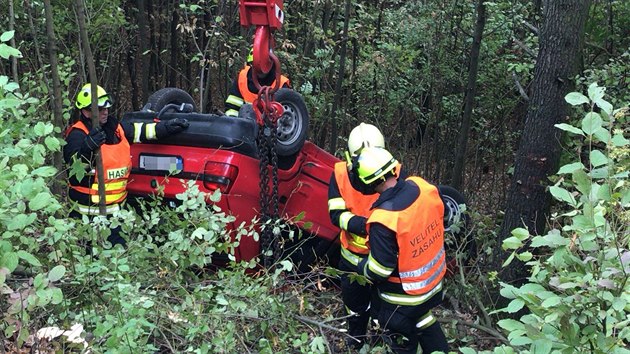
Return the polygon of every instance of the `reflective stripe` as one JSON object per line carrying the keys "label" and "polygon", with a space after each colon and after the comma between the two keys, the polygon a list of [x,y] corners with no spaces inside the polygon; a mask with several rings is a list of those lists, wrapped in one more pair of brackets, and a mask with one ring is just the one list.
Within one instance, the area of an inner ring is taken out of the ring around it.
{"label": "reflective stripe", "polygon": [[442,281],[437,286],[427,293],[422,295],[411,295],[392,293],[379,293],[380,297],[385,301],[392,304],[404,305],[408,306],[413,305],[417,305],[421,304],[425,302],[442,289]]}
{"label": "reflective stripe", "polygon": [[430,261],[425,265],[417,269],[411,271],[401,272],[399,276],[400,276],[401,279],[406,278],[417,277],[422,275],[429,271],[432,267],[433,268],[441,259],[445,252],[443,247],[431,261]]}
{"label": "reflective stripe", "polygon": [[354,214],[348,211],[344,212],[339,216],[339,224],[340,228],[344,230],[348,230],[348,224],[350,220],[354,217]]}
{"label": "reflective stripe", "polygon": [[446,266],[446,262],[442,261],[438,269],[427,279],[422,281],[412,282],[403,282],[402,284],[404,291],[411,291],[421,289],[425,287],[431,283],[431,282],[435,281],[437,277],[442,277],[442,272]]}
{"label": "reflective stripe", "polygon": [[[105,196],[105,203],[108,204],[119,202],[125,199],[127,195],[127,191],[126,190],[119,193],[107,194]],[[98,203],[100,202],[100,198],[98,194],[95,194],[91,195],[90,200],[94,203]]]}
{"label": "reflective stripe", "polygon": [[141,142],[141,138],[140,140],[142,129],[143,123],[134,123],[134,136],[133,141],[134,143],[138,143]]}
{"label": "reflective stripe", "polygon": [[[77,204],[77,211],[82,214],[87,215],[98,215],[100,214],[98,205],[94,206],[87,206],[79,204]],[[120,210],[120,205],[118,204],[112,204],[110,205],[106,205],[105,208],[107,214],[111,214]]]}
{"label": "reflective stripe", "polygon": [[146,129],[145,133],[146,139],[150,140],[154,140],[157,139],[156,127],[156,123],[150,123],[145,125],[145,129]]}
{"label": "reflective stripe", "polygon": [[328,209],[329,211],[334,210],[343,210],[347,209],[346,204],[343,198],[339,197],[337,198],[333,198],[328,200]]}
{"label": "reflective stripe", "polygon": [[423,329],[434,323],[436,319],[435,318],[429,310],[429,313],[427,314],[416,323],[416,328],[421,329]]}
{"label": "reflective stripe", "polygon": [[231,95],[229,95],[226,100],[226,103],[228,103],[239,107],[243,105],[244,101],[243,99],[237,96]]}
{"label": "reflective stripe", "polygon": [[371,254],[370,254],[368,258],[367,266],[369,270],[378,275],[382,277],[387,277],[393,272],[394,268],[389,268],[385,267],[380,264],[373,258]]}
{"label": "reflective stripe", "polygon": [[364,237],[351,233],[348,232],[349,236],[348,243],[362,250],[366,250],[366,255],[369,251],[368,250],[367,241],[366,237]]}
{"label": "reflective stripe", "polygon": [[360,257],[343,247],[341,247],[341,256],[350,263],[356,266],[358,265],[361,260],[361,257]]}
{"label": "reflective stripe", "polygon": [[[127,180],[122,180],[120,181],[108,183],[105,184],[105,191],[111,191],[119,189],[125,189],[125,188],[127,184]],[[98,185],[99,184],[95,183],[91,186],[93,190],[98,191]]]}
{"label": "reflective stripe", "polygon": [[237,111],[233,109],[230,109],[225,112],[226,117],[227,116],[236,117],[238,116],[238,111]]}

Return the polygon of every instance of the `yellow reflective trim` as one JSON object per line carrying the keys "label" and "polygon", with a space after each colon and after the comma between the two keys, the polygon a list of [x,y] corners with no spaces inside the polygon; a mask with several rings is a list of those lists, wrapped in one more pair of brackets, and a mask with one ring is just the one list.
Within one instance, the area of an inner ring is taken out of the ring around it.
{"label": "yellow reflective trim", "polygon": [[336,210],[343,210],[347,209],[346,204],[343,198],[339,197],[337,198],[333,198],[328,200],[328,209],[329,211]]}
{"label": "yellow reflective trim", "polygon": [[[126,190],[119,193],[110,194],[106,194],[105,199],[106,204],[120,200],[125,197],[126,197],[127,193],[127,191]],[[91,195],[91,196],[90,200],[94,203],[99,203],[100,199],[98,194],[94,194],[96,195]]]}
{"label": "yellow reflective trim", "polygon": [[339,216],[339,220],[340,228],[344,229],[342,230],[347,230],[348,228],[348,224],[352,217],[354,217],[354,214],[348,211],[345,212],[344,212]]}
{"label": "yellow reflective trim", "polygon": [[[82,214],[87,215],[98,215],[100,214],[99,207],[98,205],[87,206],[79,204],[77,204],[77,211]],[[111,214],[115,212],[120,210],[120,205],[118,204],[112,204],[110,205],[106,205],[105,208],[107,214]]]}
{"label": "yellow reflective trim", "polygon": [[369,254],[367,265],[368,269],[374,273],[375,273],[382,277],[388,277],[393,272],[394,268],[388,268],[383,266],[379,263],[373,258],[371,253]]}
{"label": "yellow reflective trim", "polygon": [[140,138],[142,130],[143,123],[134,123],[134,134],[133,141],[134,143],[138,143],[141,142]]}
{"label": "yellow reflective trim", "polygon": [[421,329],[425,329],[436,321],[436,319],[431,312],[430,310],[429,312],[416,323],[416,328]]}
{"label": "yellow reflective trim", "polygon": [[[127,184],[127,180],[126,179],[120,181],[108,183],[105,184],[105,191],[109,191],[121,189],[125,188]],[[92,185],[92,189],[96,191],[98,191],[98,183],[97,185],[96,183]]]}
{"label": "yellow reflective trim", "polygon": [[442,281],[437,286],[427,293],[422,295],[412,295],[392,293],[380,293],[379,296],[385,301],[392,304],[411,306],[419,305],[425,302],[437,293],[442,289]]}
{"label": "yellow reflective trim", "polygon": [[226,103],[234,105],[239,107],[243,105],[244,104],[244,100],[241,98],[237,96],[231,95],[229,95],[226,100]]}
{"label": "yellow reflective trim", "polygon": [[153,140],[157,139],[156,127],[156,123],[149,123],[145,125],[146,132],[145,130],[145,135],[148,140]]}
{"label": "yellow reflective trim", "polygon": [[227,116],[236,117],[238,116],[238,111],[233,109],[230,109],[225,112],[226,117]]}
{"label": "yellow reflective trim", "polygon": [[362,258],[343,247],[341,247],[341,256],[350,263],[356,266],[358,265]]}
{"label": "yellow reflective trim", "polygon": [[358,235],[352,233],[348,233],[350,234],[349,241],[348,239],[349,243],[357,247],[364,249],[368,249],[367,244],[367,239]]}

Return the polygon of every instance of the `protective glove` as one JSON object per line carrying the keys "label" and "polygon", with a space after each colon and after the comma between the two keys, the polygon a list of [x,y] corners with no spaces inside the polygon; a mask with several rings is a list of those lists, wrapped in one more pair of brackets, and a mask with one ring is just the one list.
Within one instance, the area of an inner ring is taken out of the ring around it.
{"label": "protective glove", "polygon": [[100,126],[99,126],[92,129],[89,133],[84,140],[83,144],[89,151],[93,151],[99,148],[103,144],[105,143],[106,139],[106,134]]}
{"label": "protective glove", "polygon": [[159,138],[179,133],[189,127],[189,123],[186,119],[180,118],[177,118],[166,121],[162,121],[156,124],[156,133]]}

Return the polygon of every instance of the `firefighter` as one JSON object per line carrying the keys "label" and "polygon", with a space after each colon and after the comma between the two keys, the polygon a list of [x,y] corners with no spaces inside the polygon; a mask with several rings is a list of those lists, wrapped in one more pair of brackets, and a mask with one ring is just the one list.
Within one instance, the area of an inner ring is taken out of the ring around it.
{"label": "firefighter", "polygon": [[358,272],[358,263],[370,253],[366,240],[366,223],[370,207],[376,200],[378,196],[374,191],[369,196],[360,192],[363,185],[352,171],[352,158],[356,158],[361,149],[368,146],[385,148],[384,138],[378,128],[371,124],[361,123],[351,131],[348,140],[348,150],[346,154],[347,161],[336,162],[329,185],[328,196],[328,210],[332,223],[340,228],[341,255],[339,264],[339,268],[342,272],[341,279],[342,300],[349,315],[348,322],[348,334],[353,337],[348,339],[348,344],[359,349],[365,341],[373,294],[373,289],[369,283],[361,283],[350,278],[349,274]]}
{"label": "firefighter", "polygon": [[[99,215],[99,203],[98,186],[94,160],[95,152],[100,148],[103,164],[107,215],[112,214],[120,209],[121,204],[125,201],[127,194],[126,188],[131,166],[130,143],[142,142],[157,139],[180,132],[188,127],[189,123],[184,119],[178,118],[162,122],[144,124],[140,123],[119,122],[115,117],[109,115],[109,109],[112,105],[112,100],[108,94],[101,86],[97,86],[99,125],[92,127],[91,99],[92,100],[91,84],[84,85],[76,96],[75,105],[78,110],[78,119],[66,130],[65,135],[66,144],[63,148],[64,161],[68,164],[72,164],[74,158],[78,158],[87,164],[85,176],[79,180],[76,175],[69,178],[69,187],[68,196],[76,205],[76,209],[71,212],[71,216],[79,218],[83,215]],[[119,235],[120,227],[112,229],[108,239],[113,245],[120,244],[125,245],[125,240]]]}
{"label": "firefighter", "polygon": [[397,353],[416,353],[419,343],[424,354],[436,351],[448,352],[448,343],[442,330],[431,310],[442,302],[442,280],[446,271],[443,216],[444,206],[438,188],[419,177],[397,178],[396,169],[398,162],[386,149],[375,147],[367,147],[362,150],[356,162],[356,172],[366,191],[378,193],[378,198],[373,205],[367,222],[370,250],[369,255],[359,263],[359,273],[365,276],[376,284],[380,300],[378,318],[379,324],[387,331],[392,349]]}
{"label": "firefighter", "polygon": [[[237,117],[241,106],[245,103],[252,103],[258,96],[258,91],[252,77],[253,71],[253,49],[250,49],[247,59],[247,63],[239,73],[237,79],[233,81],[227,98],[225,102],[225,115],[230,116]],[[275,86],[275,77],[276,75],[275,66],[272,66],[270,71],[266,74],[259,72],[258,79],[260,86]],[[285,75],[280,75],[280,88],[286,87],[290,87],[290,81]]]}

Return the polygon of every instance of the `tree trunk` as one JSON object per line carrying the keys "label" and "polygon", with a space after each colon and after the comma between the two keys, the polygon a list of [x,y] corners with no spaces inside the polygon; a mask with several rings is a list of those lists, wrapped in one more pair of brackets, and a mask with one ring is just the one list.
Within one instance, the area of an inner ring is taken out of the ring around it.
{"label": "tree trunk", "polygon": [[[50,68],[53,86],[52,91],[53,93],[51,101],[53,114],[53,123],[55,127],[63,128],[62,96],[61,87],[58,69],[57,52],[57,42],[53,25],[53,11],[49,0],[44,0],[44,6],[46,22],[47,42],[50,64]],[[61,151],[58,151],[53,154],[53,165],[59,171],[63,171],[63,163]],[[52,191],[58,195],[61,193],[61,184],[55,183],[52,187]]]}
{"label": "tree trunk", "polygon": [[140,101],[141,100],[140,106],[142,106],[147,100],[149,93],[150,55],[147,51],[149,50],[148,39],[149,41],[149,31],[147,17],[147,8],[145,0],[137,0],[136,4],[137,8],[138,36],[139,50],[137,54],[140,56],[140,61],[141,65],[139,73],[141,89]]}
{"label": "tree trunk", "polygon": [[178,57],[177,53],[179,52],[179,46],[177,26],[179,21],[179,14],[177,9],[172,10],[172,16],[170,30],[170,64],[168,70],[168,87],[177,87],[177,72],[176,68],[178,67],[177,61]]}
{"label": "tree trunk", "polygon": [[480,51],[482,38],[486,20],[486,14],[484,0],[478,0],[476,7],[477,17],[473,37],[473,41],[470,54],[469,70],[467,88],[465,96],[465,103],[461,126],[459,132],[455,159],[453,168],[451,185],[457,189],[461,189],[465,167],[465,159],[472,118],[472,113],[475,102]]}
{"label": "tree trunk", "polygon": [[[559,144],[561,133],[554,125],[562,122],[567,114],[568,106],[563,97],[574,88],[573,80],[576,74],[583,41],[584,27],[589,7],[589,0],[545,0],[543,7],[544,17],[539,39],[540,47],[536,63],[532,85],[532,93],[525,124],[516,158],[511,186],[508,194],[505,215],[499,234],[499,244],[510,235],[512,230],[518,227],[526,227],[531,234],[542,234],[545,230],[546,220],[550,209],[551,197],[547,191],[548,177],[557,171],[560,154]],[[523,263],[514,261],[501,271],[502,281],[519,284],[529,273]],[[494,257],[497,269],[508,255],[501,247],[496,247]]]}
{"label": "tree trunk", "polygon": [[[9,0],[9,31],[15,30],[15,20],[14,7],[13,0]],[[14,82],[19,84],[18,77],[17,60],[18,58],[14,56],[11,56],[11,74]],[[10,44],[13,48],[17,48],[15,38],[15,34],[10,40]]]}
{"label": "tree trunk", "polygon": [[349,20],[351,7],[351,0],[346,0],[345,5],[343,35],[342,33],[339,61],[339,66],[336,83],[334,101],[331,110],[330,118],[331,120],[331,132],[330,151],[334,153],[337,149],[338,129],[338,121],[337,112],[338,108],[341,104],[343,81],[345,74],[345,65],[347,49]]}
{"label": "tree trunk", "polygon": [[[85,56],[88,66],[89,77],[91,84],[91,92],[97,92],[97,79],[96,70],[87,32],[85,21],[85,14],[83,0],[76,0],[76,8],[79,32],[83,42],[83,48],[85,52]],[[98,181],[99,207],[99,213],[106,216],[105,194],[103,162],[100,148],[96,150],[95,158],[96,162],[96,170]],[[96,128],[99,124],[98,105],[98,97],[92,93],[91,105],[92,121],[92,126]]]}

